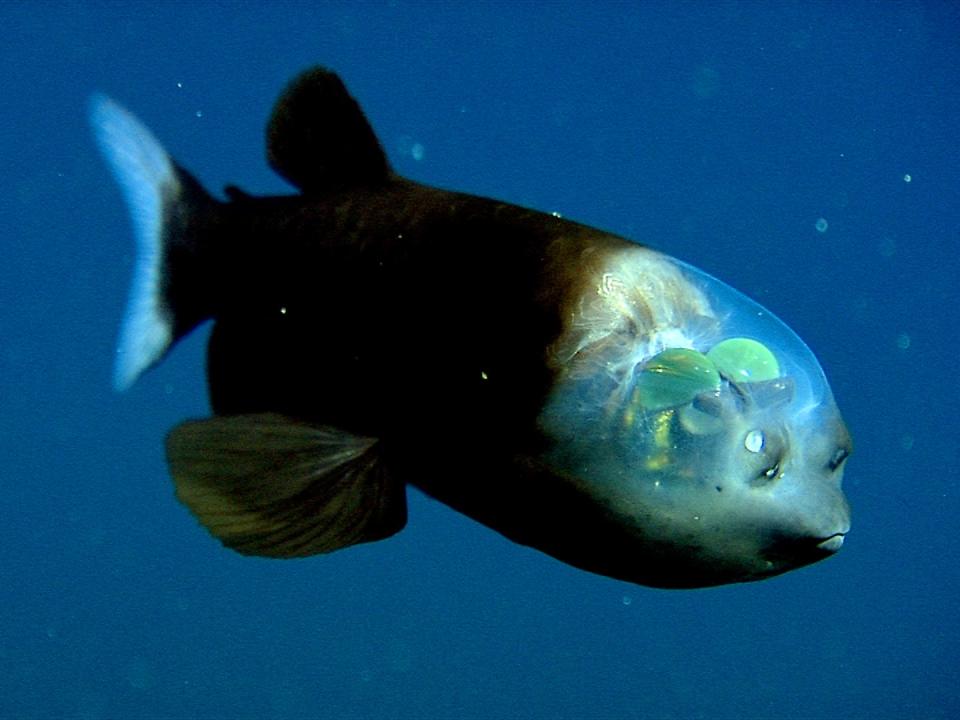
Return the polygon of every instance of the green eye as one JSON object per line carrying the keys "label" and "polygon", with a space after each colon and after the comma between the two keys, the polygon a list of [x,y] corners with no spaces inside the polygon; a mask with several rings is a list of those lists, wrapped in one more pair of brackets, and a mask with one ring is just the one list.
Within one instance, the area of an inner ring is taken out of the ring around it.
{"label": "green eye", "polygon": [[779,366],[776,358],[766,346],[753,339],[738,337],[722,341],[709,350],[707,358],[712,360],[719,372],[735,382],[761,382],[777,379],[780,374]]}
{"label": "green eye", "polygon": [[717,391],[720,386],[720,376],[714,363],[705,354],[689,349],[669,348],[652,357],[644,366],[637,378],[637,388],[642,406],[647,410],[653,411],[687,404],[691,402],[699,395],[705,392]]}

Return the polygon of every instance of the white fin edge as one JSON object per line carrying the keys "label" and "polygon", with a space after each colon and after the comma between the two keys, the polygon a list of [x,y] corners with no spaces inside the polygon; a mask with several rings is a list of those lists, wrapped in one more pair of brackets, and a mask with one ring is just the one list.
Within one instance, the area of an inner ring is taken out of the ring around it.
{"label": "white fin edge", "polygon": [[161,276],[164,253],[164,206],[175,201],[180,193],[179,181],[170,158],[150,131],[128,111],[105,95],[94,95],[90,102],[90,120],[99,146],[113,172],[128,205],[136,240],[136,256],[133,280],[117,346],[113,380],[114,387],[118,392],[129,388],[144,371],[158,361],[169,347],[173,338],[173,318],[162,297]]}

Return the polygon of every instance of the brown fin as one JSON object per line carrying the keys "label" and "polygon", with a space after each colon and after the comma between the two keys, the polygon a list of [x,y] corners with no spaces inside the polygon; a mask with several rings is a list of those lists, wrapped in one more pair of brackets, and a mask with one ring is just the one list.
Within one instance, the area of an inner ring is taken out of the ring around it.
{"label": "brown fin", "polygon": [[337,75],[320,67],[303,72],[289,85],[276,104],[267,129],[267,160],[276,172],[306,193],[317,193],[354,187],[375,185],[388,180],[390,170],[385,154],[361,109]]}
{"label": "brown fin", "polygon": [[382,464],[376,439],[358,437],[336,429],[307,425],[274,413],[218,417],[184,423],[174,428],[167,437],[167,454],[178,497],[223,544],[243,554],[273,557],[298,557],[333,551],[350,545],[383,539],[401,530],[406,522],[406,501],[404,485],[392,480]]}

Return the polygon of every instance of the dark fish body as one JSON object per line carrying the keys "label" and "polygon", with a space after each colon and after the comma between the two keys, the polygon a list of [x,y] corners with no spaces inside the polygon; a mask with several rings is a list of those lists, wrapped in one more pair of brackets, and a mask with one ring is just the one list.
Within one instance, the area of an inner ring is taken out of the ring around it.
{"label": "dark fish body", "polygon": [[638,583],[668,587],[689,587],[758,579],[815,561],[838,549],[850,521],[839,483],[850,442],[818,364],[804,344],[768,312],[699,271],[622,238],[551,215],[501,202],[417,184],[393,174],[363,114],[335,75],[320,69],[303,74],[279,101],[268,130],[268,160],[301,191],[295,196],[258,198],[228,187],[228,202],[217,202],[167,156],[146,129],[123,109],[102,97],[94,103],[94,126],[133,209],[141,255],[118,355],[117,385],[124,388],[200,322],[213,319],[207,370],[213,418],[182,424],[168,437],[168,456],[179,497],[224,544],[244,553],[280,557],[304,556],[390,536],[406,523],[405,485],[414,486],[522,544],[530,545],[581,568]]}

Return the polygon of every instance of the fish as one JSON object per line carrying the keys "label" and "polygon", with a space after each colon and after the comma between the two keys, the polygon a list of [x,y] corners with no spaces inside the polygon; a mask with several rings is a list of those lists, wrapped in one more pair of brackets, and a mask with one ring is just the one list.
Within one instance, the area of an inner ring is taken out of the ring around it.
{"label": "fish", "polygon": [[647,245],[546,212],[415,182],[395,173],[365,113],[335,72],[316,66],[295,77],[279,98],[267,124],[267,162],[296,192],[260,197],[230,185],[219,200],[174,160],[139,118],[105,95],[90,99],[93,134],[129,208],[137,247],[132,284],[116,350],[114,387],[124,391],[200,325],[211,324],[205,364],[210,416],[182,421],[166,435],[166,456],[177,497],[223,546],[252,557],[302,558],[389,538],[406,526],[410,486],[510,539],[582,570],[640,585],[663,588],[694,588],[765,579],[830,557],[841,547],[850,527],[850,508],[840,485],[852,442],[821,366],[808,346],[774,314],[711,275]]}

